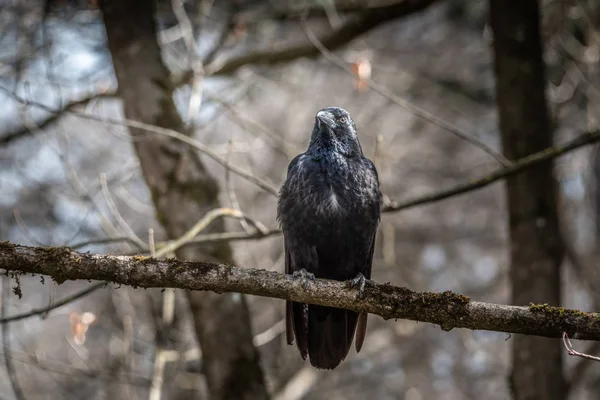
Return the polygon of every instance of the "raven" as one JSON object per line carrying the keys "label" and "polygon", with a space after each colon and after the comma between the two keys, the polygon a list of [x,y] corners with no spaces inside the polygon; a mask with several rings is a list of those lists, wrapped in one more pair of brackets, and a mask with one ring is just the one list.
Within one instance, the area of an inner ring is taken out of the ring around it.
{"label": "raven", "polygon": [[[285,272],[304,279],[325,278],[335,280],[351,280],[353,286],[359,285],[361,293],[366,279],[370,279],[375,237],[380,218],[382,199],[377,172],[373,162],[364,156],[359,142],[355,125],[348,112],[338,107],[328,107],[317,112],[308,150],[294,158],[289,165],[286,180],[281,188],[277,210],[277,218],[284,234]],[[287,342],[291,345],[295,340],[303,360],[308,356],[312,365],[320,369],[334,369],[347,355],[356,332],[356,351],[360,351],[364,340],[367,322],[367,313],[358,313],[353,311],[286,301],[286,324]]]}

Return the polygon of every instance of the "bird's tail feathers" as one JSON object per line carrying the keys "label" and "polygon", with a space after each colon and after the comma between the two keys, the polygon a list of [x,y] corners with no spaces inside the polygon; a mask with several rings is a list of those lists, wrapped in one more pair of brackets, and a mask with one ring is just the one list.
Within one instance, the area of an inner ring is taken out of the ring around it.
{"label": "bird's tail feathers", "polygon": [[358,313],[348,310],[320,306],[312,305],[308,305],[308,351],[310,362],[314,367],[322,369],[334,369],[347,356],[353,340],[358,318]]}
{"label": "bird's tail feathers", "polygon": [[308,304],[286,301],[286,336],[288,345],[293,344],[294,339],[302,357],[305,360],[308,354]]}

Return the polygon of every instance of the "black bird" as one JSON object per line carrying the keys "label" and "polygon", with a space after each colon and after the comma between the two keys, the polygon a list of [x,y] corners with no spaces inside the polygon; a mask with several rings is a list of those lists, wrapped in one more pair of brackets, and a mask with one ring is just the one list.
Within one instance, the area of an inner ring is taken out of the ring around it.
{"label": "black bird", "polygon": [[[294,158],[288,168],[287,178],[280,191],[277,214],[284,236],[285,258],[285,270],[287,274],[312,279],[316,277],[337,280],[352,280],[352,285],[359,285],[362,293],[366,279],[370,279],[375,237],[380,218],[382,200],[376,168],[372,162],[364,156],[359,142],[355,125],[348,112],[340,108],[330,107],[321,110],[317,113],[308,150]],[[341,309],[312,305],[287,301],[286,306],[286,331],[288,344],[296,343],[303,360],[308,356],[312,365],[320,369],[334,369],[347,355],[356,332],[356,351],[360,351],[364,340],[367,323],[367,314]]]}

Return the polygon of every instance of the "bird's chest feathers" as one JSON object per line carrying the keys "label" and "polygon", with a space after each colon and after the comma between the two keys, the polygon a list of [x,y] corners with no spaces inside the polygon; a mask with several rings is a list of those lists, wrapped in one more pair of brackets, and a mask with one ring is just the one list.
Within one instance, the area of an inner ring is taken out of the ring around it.
{"label": "bird's chest feathers", "polygon": [[315,168],[307,179],[310,186],[309,192],[311,192],[313,199],[306,199],[311,202],[317,214],[326,215],[331,217],[340,216],[344,216],[352,209],[352,188],[354,183],[351,171],[355,169],[347,159],[339,154],[325,158],[316,158],[319,168]]}
{"label": "bird's chest feathers", "polygon": [[345,213],[345,209],[342,204],[342,199],[340,199],[338,194],[334,188],[330,186],[328,190],[324,194],[322,199],[318,203],[316,209],[317,213],[322,214],[330,214],[339,215]]}

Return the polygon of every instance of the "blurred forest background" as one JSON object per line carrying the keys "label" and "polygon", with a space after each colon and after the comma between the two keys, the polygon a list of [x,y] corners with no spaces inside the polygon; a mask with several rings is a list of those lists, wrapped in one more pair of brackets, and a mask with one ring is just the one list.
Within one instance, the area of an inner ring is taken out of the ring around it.
{"label": "blurred forest background", "polygon": [[[269,0],[133,0],[61,1],[1,0],[0,8],[0,239],[27,245],[68,245],[80,251],[117,254],[147,254],[154,246],[160,257],[164,241],[177,239],[204,218],[192,241],[174,251],[177,258],[227,262],[234,265],[283,271],[283,247],[275,219],[277,194],[290,160],[307,146],[316,111],[329,105],[346,108],[355,120],[364,152],[376,163],[385,197],[400,202],[480,178],[516,159],[598,128],[598,62],[600,58],[600,6],[592,0],[547,0],[539,2],[539,21],[535,2],[464,0]],[[17,282],[4,277],[2,288],[2,358],[6,368],[0,375],[0,399],[339,399],[593,399],[600,393],[600,364],[567,357],[559,341],[482,331],[454,330],[448,333],[427,324],[371,316],[365,345],[333,371],[314,371],[284,339],[284,301],[240,295],[135,289],[87,282],[41,283],[39,278],[20,278],[21,293],[10,292]],[[594,311],[600,306],[599,244],[600,162],[595,146],[588,146],[510,180],[438,202],[383,214],[374,260],[373,279],[419,290],[453,290],[481,301],[520,305],[543,302]],[[600,345],[578,342],[577,348],[599,355]],[[505,63],[494,59],[494,47],[507,56]],[[543,53],[535,45],[539,22]],[[512,52],[511,41],[525,44]],[[170,130],[151,129],[134,121]]]}

